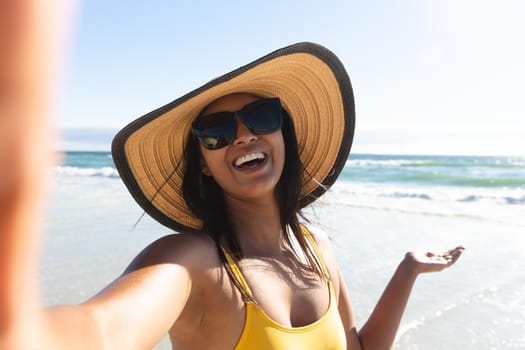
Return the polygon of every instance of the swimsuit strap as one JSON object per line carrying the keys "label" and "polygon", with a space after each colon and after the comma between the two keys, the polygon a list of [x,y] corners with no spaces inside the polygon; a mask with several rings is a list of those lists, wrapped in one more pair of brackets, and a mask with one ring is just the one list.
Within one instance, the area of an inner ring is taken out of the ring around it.
{"label": "swimsuit strap", "polygon": [[324,275],[328,282],[330,282],[331,281],[329,273],[324,260],[316,243],[312,235],[305,225],[301,225],[301,229],[304,235],[307,239],[310,245],[310,246],[313,250],[318,263],[321,268]]}
{"label": "swimsuit strap", "polygon": [[232,277],[238,282],[239,287],[241,287],[241,292],[243,295],[243,299],[248,302],[253,301],[253,296],[252,292],[237,265],[232,258],[225,248],[221,246],[222,251],[227,261],[231,271],[233,275]]}
{"label": "swimsuit strap", "polygon": [[[239,288],[245,302],[256,303],[253,297],[253,294],[251,290],[239,268],[231,256],[225,248],[221,244],[221,249],[227,261],[231,275],[235,280],[237,285]],[[304,225],[300,225],[301,229],[308,242],[310,247],[314,251],[314,256],[318,265],[321,269],[326,280],[331,284],[331,281],[329,273],[323,258],[314,239],[312,235]]]}

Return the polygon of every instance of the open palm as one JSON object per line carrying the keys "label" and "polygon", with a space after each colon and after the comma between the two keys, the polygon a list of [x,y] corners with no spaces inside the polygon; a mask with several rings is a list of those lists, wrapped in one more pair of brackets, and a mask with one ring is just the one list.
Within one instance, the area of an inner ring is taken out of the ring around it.
{"label": "open palm", "polygon": [[453,265],[457,261],[464,251],[464,247],[458,246],[443,253],[425,252],[411,252],[407,253],[405,259],[407,259],[414,268],[419,273],[436,272],[441,271]]}

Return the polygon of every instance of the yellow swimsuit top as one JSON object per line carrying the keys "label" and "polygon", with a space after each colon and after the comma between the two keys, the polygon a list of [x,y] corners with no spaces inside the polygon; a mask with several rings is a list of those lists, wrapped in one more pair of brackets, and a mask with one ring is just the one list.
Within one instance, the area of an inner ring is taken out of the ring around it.
{"label": "yellow swimsuit top", "polygon": [[258,305],[253,302],[253,295],[242,274],[234,261],[223,247],[223,251],[234,276],[242,287],[241,293],[249,298],[245,302],[246,314],[244,327],[235,349],[238,350],[346,350],[346,340],[344,328],[338,310],[334,290],[325,264],[313,238],[306,228],[302,225],[303,231],[315,253],[327,282],[329,290],[329,304],[326,313],[318,320],[308,325],[297,327],[285,327],[272,320]]}

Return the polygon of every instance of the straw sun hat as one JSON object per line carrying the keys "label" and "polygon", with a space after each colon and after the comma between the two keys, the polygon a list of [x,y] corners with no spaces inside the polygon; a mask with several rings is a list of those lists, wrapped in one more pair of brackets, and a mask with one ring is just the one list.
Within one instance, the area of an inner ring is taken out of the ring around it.
{"label": "straw sun hat", "polygon": [[196,230],[200,228],[202,223],[188,208],[182,196],[182,183],[184,167],[183,150],[185,142],[191,131],[191,123],[205,106],[221,96],[239,92],[249,93],[262,97],[279,97],[284,108],[292,118],[296,133],[300,158],[306,170],[300,204],[301,208],[312,202],[321,195],[333,184],[345,165],[353,139],[355,119],[354,101],[351,83],[343,65],[333,53],[319,45],[305,42],[285,47],[211,81],[197,89],[155,110],[132,122],[118,133],[113,140],[112,153],[118,172],[134,198],[147,213],[162,224],[178,231]]}

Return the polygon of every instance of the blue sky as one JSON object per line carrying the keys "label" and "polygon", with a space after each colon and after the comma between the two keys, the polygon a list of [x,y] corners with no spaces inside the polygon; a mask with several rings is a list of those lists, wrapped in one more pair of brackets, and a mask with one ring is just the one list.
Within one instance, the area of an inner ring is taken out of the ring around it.
{"label": "blue sky", "polygon": [[237,1],[117,1],[87,0],[80,4],[74,33],[54,120],[59,128],[119,128],[136,118],[176,98],[213,78],[238,67],[278,48],[300,41],[312,41],[322,44],[336,53],[349,71],[356,99],[357,123],[354,151],[359,153],[474,154],[525,155],[525,24],[522,18],[525,8],[524,1],[447,0],[349,1],[270,1],[259,2]]}

